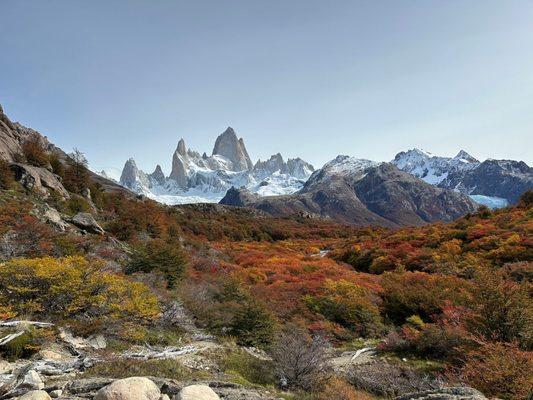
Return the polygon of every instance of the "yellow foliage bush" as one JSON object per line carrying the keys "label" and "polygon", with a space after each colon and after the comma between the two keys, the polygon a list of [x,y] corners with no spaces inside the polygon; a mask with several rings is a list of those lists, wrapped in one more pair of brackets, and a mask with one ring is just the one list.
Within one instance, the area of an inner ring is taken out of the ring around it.
{"label": "yellow foliage bush", "polygon": [[157,299],[147,286],[138,282],[133,282],[120,275],[102,271],[98,263],[90,262],[82,257],[71,257],[59,258],[45,257],[30,259],[16,259],[0,264],[0,310],[4,313],[13,316],[23,314],[45,315],[51,317],[67,318],[82,315],[94,318],[108,318],[117,319],[126,318],[139,321],[152,319],[159,313]]}

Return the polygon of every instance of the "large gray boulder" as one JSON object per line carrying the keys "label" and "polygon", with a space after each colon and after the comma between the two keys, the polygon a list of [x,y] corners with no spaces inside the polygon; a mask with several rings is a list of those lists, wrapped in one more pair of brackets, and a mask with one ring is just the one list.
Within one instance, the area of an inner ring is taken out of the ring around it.
{"label": "large gray boulder", "polygon": [[42,390],[34,390],[26,393],[22,396],[17,399],[19,400],[51,400],[51,398],[46,391]]}
{"label": "large gray boulder", "polygon": [[155,383],[149,379],[144,377],[132,377],[128,378],[117,380],[99,390],[93,400],[159,400],[161,396],[161,392]]}
{"label": "large gray boulder", "polygon": [[63,186],[59,177],[53,173],[44,168],[29,165],[20,163],[14,163],[10,165],[10,167],[14,174],[16,180],[22,184],[27,190],[34,190],[44,194],[48,194],[48,190],[52,190],[59,194],[62,198],[70,198],[68,191]]}
{"label": "large gray boulder", "polygon": [[88,232],[93,233],[100,234],[104,234],[105,232],[102,227],[101,227],[90,213],[85,213],[81,212],[70,218],[70,222],[80,228]]}
{"label": "large gray boulder", "polygon": [[39,390],[44,388],[44,383],[38,373],[34,370],[28,370],[22,377],[18,383],[15,389],[20,390],[24,389],[31,390]]}
{"label": "large gray boulder", "polygon": [[220,400],[219,396],[207,385],[192,385],[184,387],[175,397],[174,400]]}

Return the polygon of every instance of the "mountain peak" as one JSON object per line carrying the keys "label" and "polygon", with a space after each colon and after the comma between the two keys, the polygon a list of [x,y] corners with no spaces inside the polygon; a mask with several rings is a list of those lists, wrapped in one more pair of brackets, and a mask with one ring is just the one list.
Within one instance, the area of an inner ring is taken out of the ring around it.
{"label": "mountain peak", "polygon": [[179,154],[183,156],[186,156],[187,152],[185,142],[183,138],[181,138],[178,143],[176,151]]}
{"label": "mountain peak", "polygon": [[120,179],[120,183],[124,186],[131,188],[133,187],[138,177],[139,173],[135,160],[133,158],[129,158],[125,163],[121,175]]}
{"label": "mountain peak", "polygon": [[253,165],[246,149],[243,139],[238,139],[236,134],[232,127],[228,127],[224,132],[217,137],[212,154],[215,155],[220,155],[226,158],[232,162],[234,171],[251,170]]}
{"label": "mountain peak", "polygon": [[458,159],[465,160],[469,162],[479,162],[478,160],[465,151],[464,150],[460,150],[459,153],[453,158]]}

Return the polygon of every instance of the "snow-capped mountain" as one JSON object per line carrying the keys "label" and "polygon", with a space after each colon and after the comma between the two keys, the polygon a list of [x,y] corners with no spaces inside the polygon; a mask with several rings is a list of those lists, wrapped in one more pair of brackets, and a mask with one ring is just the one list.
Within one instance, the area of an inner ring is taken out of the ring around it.
{"label": "snow-capped mountain", "polygon": [[331,219],[341,223],[360,225],[377,225],[393,227],[407,225],[419,225],[438,220],[451,220],[476,209],[475,203],[467,196],[449,189],[444,189],[433,186],[410,174],[399,169],[391,163],[373,161],[340,155],[312,174],[301,190],[291,195],[260,197],[245,189],[230,188],[220,204],[253,208],[278,216],[286,216],[315,217]]}
{"label": "snow-capped mountain", "polygon": [[450,186],[445,183],[450,173],[467,171],[475,168],[481,163],[462,149],[454,158],[448,157],[436,156],[429,152],[418,149],[413,149],[406,152],[398,153],[392,163],[402,170],[420,178],[428,183],[436,185],[444,184],[447,188]]}
{"label": "snow-capped mountain", "polygon": [[179,204],[199,202],[218,202],[231,187],[243,187],[260,196],[290,194],[299,190],[314,170],[313,166],[299,158],[284,161],[279,153],[264,161],[259,160],[253,165],[242,138],[239,139],[232,128],[227,128],[216,140],[211,156],[187,148],[184,140],[180,139],[172,158],[172,171],[167,178],[158,164],[153,173],[146,173],[138,168],[132,157],[125,163],[120,180],[121,184],[135,192],[167,204]]}
{"label": "snow-capped mountain", "polygon": [[397,154],[392,163],[402,170],[420,178],[429,183],[444,188],[454,189],[459,192],[470,195],[475,201],[493,208],[501,207],[518,202],[519,197],[524,191],[533,188],[533,169],[522,161],[489,159],[481,162],[462,150],[454,157],[447,157],[437,156],[425,151],[417,149],[413,149],[408,151]]}

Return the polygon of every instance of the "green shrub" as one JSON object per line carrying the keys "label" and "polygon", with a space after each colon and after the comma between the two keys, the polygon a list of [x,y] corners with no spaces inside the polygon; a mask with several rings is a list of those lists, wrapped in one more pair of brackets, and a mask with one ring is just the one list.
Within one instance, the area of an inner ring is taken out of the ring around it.
{"label": "green shrub", "polygon": [[21,358],[29,358],[34,354],[39,351],[40,347],[36,340],[35,336],[30,332],[25,332],[19,336],[2,346],[0,346],[0,358],[4,358],[10,361],[14,361]]}
{"label": "green shrub", "polygon": [[219,363],[223,371],[228,374],[236,374],[244,379],[249,383],[261,385],[274,385],[276,381],[273,361],[263,360],[259,359],[241,350],[225,353]]}
{"label": "green shrub", "polygon": [[236,337],[238,343],[242,345],[263,348],[268,347],[273,341],[275,329],[275,322],[273,316],[268,312],[264,306],[256,302],[252,301],[242,305],[237,310],[231,322],[230,334]]}
{"label": "green shrub", "polygon": [[90,207],[87,201],[83,198],[80,196],[74,195],[68,200],[67,207],[69,212],[73,214],[76,214],[80,212],[84,212],[89,211]]}
{"label": "green shrub", "polygon": [[181,281],[185,277],[187,264],[185,256],[178,242],[169,243],[158,239],[150,241],[134,250],[130,261],[126,267],[126,273],[129,274],[137,272],[141,272],[148,273],[154,271],[159,271],[163,273],[168,283],[168,288],[174,288],[177,282]]}

